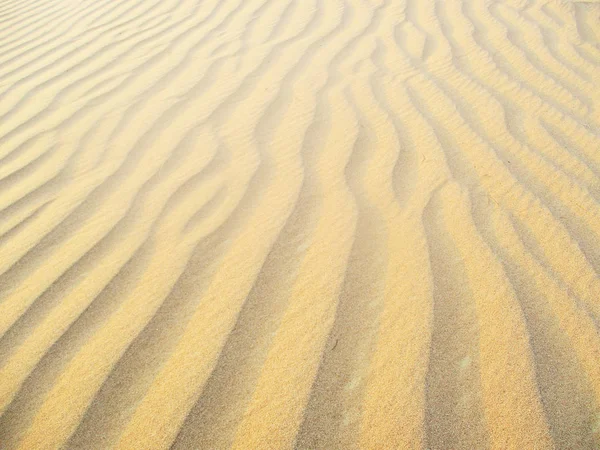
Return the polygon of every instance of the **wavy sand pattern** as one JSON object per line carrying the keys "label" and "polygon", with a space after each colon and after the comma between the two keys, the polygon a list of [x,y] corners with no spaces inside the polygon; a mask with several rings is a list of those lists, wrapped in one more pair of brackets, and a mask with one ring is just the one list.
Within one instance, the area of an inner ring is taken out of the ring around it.
{"label": "wavy sand pattern", "polygon": [[600,446],[600,1],[533,0],[0,0],[0,448],[5,449],[272,449],[431,448],[574,449]]}

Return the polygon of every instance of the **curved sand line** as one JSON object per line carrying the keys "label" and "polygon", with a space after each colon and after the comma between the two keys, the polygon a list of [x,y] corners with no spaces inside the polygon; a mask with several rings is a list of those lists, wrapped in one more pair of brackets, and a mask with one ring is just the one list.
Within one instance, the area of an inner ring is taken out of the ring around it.
{"label": "curved sand line", "polygon": [[0,449],[91,448],[265,448],[594,448],[600,445],[600,76],[600,2],[559,0],[307,0],[104,0],[0,1]]}

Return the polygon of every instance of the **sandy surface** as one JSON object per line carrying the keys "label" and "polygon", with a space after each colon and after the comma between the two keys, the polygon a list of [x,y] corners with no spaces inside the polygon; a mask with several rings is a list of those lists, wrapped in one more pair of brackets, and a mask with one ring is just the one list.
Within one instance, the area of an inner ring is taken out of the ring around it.
{"label": "sandy surface", "polygon": [[0,0],[0,449],[287,449],[423,449],[592,449],[600,446],[600,1],[519,0]]}

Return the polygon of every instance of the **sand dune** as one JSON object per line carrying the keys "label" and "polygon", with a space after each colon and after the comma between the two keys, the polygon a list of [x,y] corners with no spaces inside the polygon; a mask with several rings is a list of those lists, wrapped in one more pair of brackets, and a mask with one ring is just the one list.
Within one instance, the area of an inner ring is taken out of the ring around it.
{"label": "sand dune", "polygon": [[600,447],[600,1],[555,0],[0,0],[0,449],[160,449],[409,448],[588,449]]}

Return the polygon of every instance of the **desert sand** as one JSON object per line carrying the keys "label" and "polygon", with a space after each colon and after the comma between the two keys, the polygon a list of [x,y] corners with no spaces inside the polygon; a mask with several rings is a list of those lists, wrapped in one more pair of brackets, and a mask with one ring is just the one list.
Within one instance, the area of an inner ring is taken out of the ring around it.
{"label": "desert sand", "polygon": [[0,449],[477,449],[600,449],[600,1],[551,0],[0,0]]}

